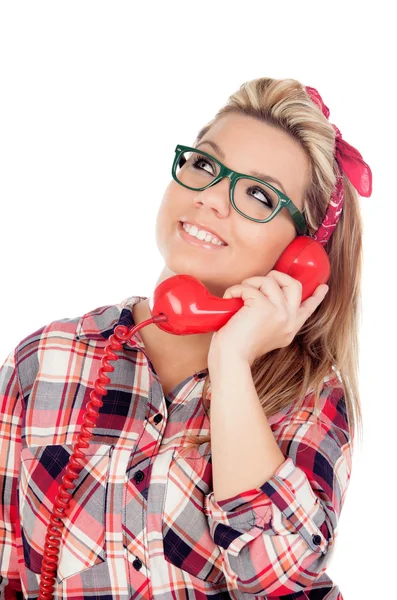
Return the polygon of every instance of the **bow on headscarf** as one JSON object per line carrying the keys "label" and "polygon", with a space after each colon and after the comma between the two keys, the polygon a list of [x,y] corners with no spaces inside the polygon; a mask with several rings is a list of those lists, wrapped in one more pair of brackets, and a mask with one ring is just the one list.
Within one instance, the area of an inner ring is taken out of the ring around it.
{"label": "bow on headscarf", "polygon": [[[372,190],[372,175],[371,170],[367,163],[364,161],[360,152],[343,139],[340,131],[333,123],[332,125],[336,132],[336,137],[335,142],[336,150],[335,154],[339,164],[352,184],[361,196],[366,197],[371,196]],[[328,108],[324,103],[318,91],[314,88],[306,86],[306,90],[309,94],[313,102],[317,104],[321,109],[326,118],[329,119],[330,112]]]}
{"label": "bow on headscarf", "polygon": [[[335,157],[341,170],[345,173],[347,177],[360,195],[364,197],[369,197],[372,193],[372,173],[370,168],[363,158],[359,151],[353,147],[343,139],[340,131],[334,124],[331,124],[336,133],[335,140]],[[327,212],[321,225],[313,237],[317,241],[324,245],[328,240],[336,226],[342,211],[344,200],[344,193],[342,172],[337,178],[334,191],[331,197]],[[325,117],[329,119],[330,112],[316,89],[308,86],[304,86],[311,99],[321,110]]]}

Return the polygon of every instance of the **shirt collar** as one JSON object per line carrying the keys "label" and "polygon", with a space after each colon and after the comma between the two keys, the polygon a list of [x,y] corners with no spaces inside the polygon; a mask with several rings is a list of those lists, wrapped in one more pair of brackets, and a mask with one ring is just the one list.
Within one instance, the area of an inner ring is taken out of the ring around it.
{"label": "shirt collar", "polygon": [[[76,339],[99,340],[107,340],[113,332],[117,325],[124,325],[130,328],[134,323],[132,309],[133,305],[148,298],[145,296],[131,296],[126,298],[117,304],[102,306],[84,314],[78,321],[76,332]],[[143,341],[138,330],[131,338],[138,346],[143,346]]]}

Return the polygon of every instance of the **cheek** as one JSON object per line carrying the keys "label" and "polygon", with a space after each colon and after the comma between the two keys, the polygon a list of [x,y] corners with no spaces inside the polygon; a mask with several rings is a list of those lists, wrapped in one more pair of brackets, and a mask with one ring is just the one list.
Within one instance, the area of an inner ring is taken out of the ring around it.
{"label": "cheek", "polygon": [[273,228],[268,224],[263,224],[263,228],[267,226],[266,234],[262,231],[258,233],[254,230],[249,232],[240,248],[238,259],[239,269],[243,275],[242,279],[252,276],[265,276],[273,267],[284,248],[289,242],[289,237],[285,230],[283,232],[278,228]]}
{"label": "cheek", "polygon": [[156,230],[156,236],[161,234],[161,232],[167,224],[167,222],[171,222],[173,215],[174,211],[173,206],[174,203],[172,199],[173,195],[170,189],[171,183],[166,189],[158,209],[156,216],[156,222],[155,226]]}
{"label": "cheek", "polygon": [[155,231],[156,241],[168,239],[170,235],[176,234],[180,219],[184,217],[189,212],[189,208],[192,204],[192,198],[187,190],[185,190],[173,180],[172,180],[165,189],[156,217]]}
{"label": "cheek", "polygon": [[186,206],[186,202],[183,201],[183,194],[181,198],[180,186],[173,181],[172,180],[166,188],[158,209],[158,219],[163,223],[169,222],[171,224],[181,217],[181,212]]}
{"label": "cheek", "polygon": [[159,208],[156,216],[155,229],[155,240],[158,247],[160,248],[163,246],[164,240],[166,236],[167,223],[166,214],[166,209],[164,203],[162,203]]}

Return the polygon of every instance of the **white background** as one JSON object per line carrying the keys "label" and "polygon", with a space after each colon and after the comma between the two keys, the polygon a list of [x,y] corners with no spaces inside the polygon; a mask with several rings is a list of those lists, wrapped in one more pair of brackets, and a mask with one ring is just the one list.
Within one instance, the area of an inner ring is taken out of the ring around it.
{"label": "white background", "polygon": [[[395,218],[396,126],[395,66],[391,57],[396,55],[394,23],[386,2],[365,3],[361,2],[206,2],[42,2],[3,2],[0,6],[0,74],[1,322],[0,357],[4,358],[22,338],[55,319],[76,317],[99,306],[117,303],[131,295],[149,295],[163,264],[154,240],[154,220],[169,178],[176,143],[191,144],[198,130],[244,81],[258,77],[293,78],[318,89],[344,139],[358,149],[373,172],[373,197],[360,199],[365,228],[362,321],[360,336],[360,386],[364,417],[364,443],[356,451],[351,482],[339,524],[338,546],[327,572],[339,585],[345,600],[393,597],[396,553],[395,466],[392,438],[395,427],[395,305],[394,222]],[[158,158],[155,174],[149,156],[155,144]]]}

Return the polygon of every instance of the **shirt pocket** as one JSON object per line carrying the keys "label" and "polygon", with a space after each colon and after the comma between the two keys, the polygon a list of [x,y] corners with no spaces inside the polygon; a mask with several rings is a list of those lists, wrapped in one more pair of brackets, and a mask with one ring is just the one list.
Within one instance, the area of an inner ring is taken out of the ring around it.
{"label": "shirt pocket", "polygon": [[215,544],[211,536],[204,508],[205,495],[210,492],[210,483],[212,475],[212,469],[207,456],[209,445],[207,441],[196,449],[190,449],[182,455],[179,447],[174,451],[169,468],[163,503],[161,519],[162,535],[164,556],[165,560],[184,571],[202,580],[215,584],[224,582],[224,575],[222,571],[222,556],[219,546]]}
{"label": "shirt pocket", "polygon": [[[84,466],[74,481],[76,485],[72,491],[69,487],[72,494],[62,530],[57,576],[58,583],[71,576],[82,572],[105,561],[105,519],[106,491],[112,446],[101,444],[90,444],[88,448],[83,450],[86,457],[83,461]],[[20,522],[24,556],[26,567],[34,573],[41,573],[42,557],[44,552],[45,538],[55,499],[73,449],[73,445],[52,445],[44,447],[23,448],[21,452],[20,484],[18,489]]]}

